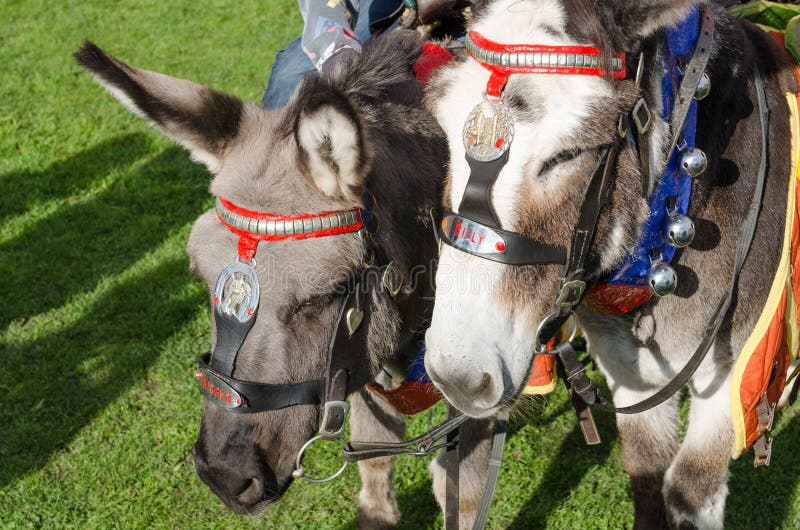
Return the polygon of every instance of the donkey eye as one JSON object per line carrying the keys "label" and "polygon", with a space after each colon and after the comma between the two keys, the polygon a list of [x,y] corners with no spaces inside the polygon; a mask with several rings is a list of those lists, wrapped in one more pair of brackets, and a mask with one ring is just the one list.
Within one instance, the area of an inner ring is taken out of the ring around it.
{"label": "donkey eye", "polygon": [[332,301],[336,297],[336,293],[330,293],[330,294],[314,296],[296,305],[291,312],[291,316],[295,316],[303,312],[316,309],[320,309],[324,307]]}
{"label": "donkey eye", "polygon": [[555,156],[547,160],[543,165],[540,174],[543,174],[551,170],[555,167],[559,165],[572,160],[576,158],[586,151],[579,149],[569,149],[561,152]]}

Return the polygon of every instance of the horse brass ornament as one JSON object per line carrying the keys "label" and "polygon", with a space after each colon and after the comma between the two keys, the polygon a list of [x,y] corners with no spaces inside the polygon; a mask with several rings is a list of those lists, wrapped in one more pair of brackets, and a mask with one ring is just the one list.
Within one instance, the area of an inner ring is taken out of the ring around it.
{"label": "horse brass ornament", "polygon": [[653,294],[657,296],[662,297],[672,294],[675,290],[677,286],[677,276],[675,271],[671,266],[659,261],[653,264],[648,273],[648,284]]}
{"label": "horse brass ornament", "polygon": [[236,260],[222,271],[217,280],[214,303],[219,306],[219,310],[224,314],[234,317],[242,323],[249,321],[255,314],[259,301],[259,284],[255,270],[251,264],[240,260]]}
{"label": "horse brass ornament", "polygon": [[697,148],[687,148],[681,159],[681,166],[684,171],[689,177],[696,178],[703,174],[707,168],[707,158],[704,152]]}
{"label": "horse brass ornament", "polygon": [[467,154],[474,159],[484,163],[499,159],[509,148],[513,140],[514,132],[514,124],[512,115],[507,105],[500,99],[491,99],[484,95],[484,100],[471,111],[468,117],[463,130],[463,141]]}
{"label": "horse brass ornament", "polygon": [[668,220],[666,227],[666,233],[670,244],[678,248],[682,248],[691,244],[695,236],[695,227],[693,221],[688,217],[684,215],[674,214]]}

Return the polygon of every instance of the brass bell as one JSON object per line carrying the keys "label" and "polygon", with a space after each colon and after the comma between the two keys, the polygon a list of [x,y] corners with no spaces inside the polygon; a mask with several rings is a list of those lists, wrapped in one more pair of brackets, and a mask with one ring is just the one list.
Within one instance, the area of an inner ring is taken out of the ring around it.
{"label": "brass bell", "polygon": [[652,265],[648,273],[648,284],[651,291],[655,296],[663,297],[672,294],[675,290],[677,286],[677,276],[675,270],[670,266],[660,261]]}
{"label": "brass bell", "polygon": [[682,248],[691,244],[695,236],[695,227],[693,222],[688,216],[677,214],[673,214],[668,218],[666,225],[666,234],[670,244],[678,248]]}
{"label": "brass bell", "polygon": [[681,160],[681,166],[687,175],[692,178],[697,178],[705,172],[707,168],[707,158],[704,152],[697,148],[687,148],[683,154]]}
{"label": "brass bell", "polygon": [[711,90],[711,82],[709,77],[707,73],[703,73],[700,79],[697,87],[695,92],[694,99],[698,101],[702,100],[708,96]]}

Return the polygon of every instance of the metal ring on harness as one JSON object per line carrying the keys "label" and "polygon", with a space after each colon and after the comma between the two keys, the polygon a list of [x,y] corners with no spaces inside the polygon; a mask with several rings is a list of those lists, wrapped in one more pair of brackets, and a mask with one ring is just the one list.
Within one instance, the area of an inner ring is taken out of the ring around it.
{"label": "metal ring on harness", "polygon": [[[566,342],[572,342],[577,336],[579,325],[577,318],[573,312],[571,312],[566,323],[572,321],[572,329],[569,338]],[[551,353],[547,348],[547,343],[542,344],[540,343],[536,345],[534,352],[537,354],[547,354]],[[537,330],[537,335],[536,333],[537,340],[549,320],[549,316],[542,320]]]}
{"label": "metal ring on harness", "polygon": [[312,483],[325,483],[333,480],[339,477],[345,470],[349,462],[344,460],[341,468],[332,475],[326,478],[318,479],[306,474],[302,461],[305,451],[315,442],[319,440],[326,439],[321,435],[316,435],[305,443],[298,452],[296,460],[296,467],[292,474],[293,478],[302,478]]}

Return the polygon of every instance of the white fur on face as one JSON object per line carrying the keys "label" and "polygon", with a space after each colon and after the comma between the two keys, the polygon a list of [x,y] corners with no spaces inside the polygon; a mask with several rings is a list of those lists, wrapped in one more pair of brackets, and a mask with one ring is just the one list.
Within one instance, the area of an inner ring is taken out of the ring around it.
{"label": "white fur on face", "polygon": [[351,189],[361,183],[361,174],[359,166],[361,162],[359,131],[351,119],[331,107],[324,107],[310,115],[304,115],[299,124],[298,136],[301,146],[308,155],[311,176],[318,188],[328,196],[349,198],[352,194]]}
{"label": "white fur on face", "polygon": [[[497,409],[498,401],[509,398],[527,377],[532,357],[536,328],[529,323],[544,316],[527,314],[528,308],[504,308],[498,287],[507,266],[491,263],[444,246],[440,258],[433,320],[426,337],[427,346],[426,363],[436,384],[459,409],[475,416],[489,415]],[[512,76],[508,84],[523,84],[521,92],[537,98],[532,108],[542,110],[532,123],[516,123],[514,143],[511,147],[509,160],[493,188],[492,202],[504,229],[514,230],[518,221],[516,209],[523,180],[537,177],[530,171],[567,147],[590,114],[592,102],[611,96],[611,88],[607,81],[598,77],[524,74]],[[489,12],[471,28],[491,40],[507,44],[577,45],[564,32],[565,14],[560,2],[552,0],[501,0],[492,5]],[[472,108],[480,102],[490,73],[475,61],[470,60],[448,71],[448,89],[436,103],[435,113],[448,138],[451,157],[451,205],[456,212],[470,175],[461,138],[463,126]],[[544,199],[560,187],[560,178],[535,183],[533,194]],[[485,375],[490,375],[492,386],[483,389],[476,379]],[[473,286],[466,289],[447,288],[454,285]],[[565,36],[553,35],[552,28]],[[472,278],[477,274],[483,277],[479,281]]]}

